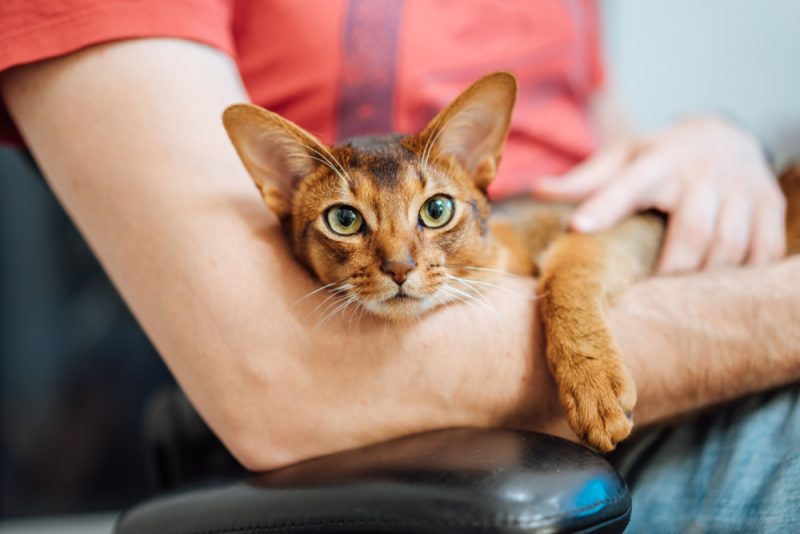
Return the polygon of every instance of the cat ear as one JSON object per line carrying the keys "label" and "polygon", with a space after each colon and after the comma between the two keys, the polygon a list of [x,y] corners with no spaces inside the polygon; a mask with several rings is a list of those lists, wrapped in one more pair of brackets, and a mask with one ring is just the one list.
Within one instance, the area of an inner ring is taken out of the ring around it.
{"label": "cat ear", "polygon": [[506,72],[497,72],[486,76],[474,83],[436,116],[420,134],[424,146],[429,145],[429,153],[448,154],[454,157],[470,175],[478,187],[485,191],[496,174],[509,128],[517,91],[517,80],[513,74]]}
{"label": "cat ear", "polygon": [[318,139],[295,124],[267,110],[251,104],[238,104],[228,107],[223,114],[223,124],[241,159],[262,195],[264,202],[279,218],[283,218],[291,213],[291,195],[296,184],[316,168],[319,160],[328,151]]}

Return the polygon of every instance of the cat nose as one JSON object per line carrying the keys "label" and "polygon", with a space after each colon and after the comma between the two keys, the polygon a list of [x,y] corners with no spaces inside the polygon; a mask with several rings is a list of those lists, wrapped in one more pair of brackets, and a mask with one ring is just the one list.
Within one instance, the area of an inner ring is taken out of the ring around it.
{"label": "cat nose", "polygon": [[406,260],[400,261],[383,261],[381,265],[381,269],[384,273],[389,274],[398,285],[402,285],[406,280],[408,275],[415,267],[415,262],[410,257]]}

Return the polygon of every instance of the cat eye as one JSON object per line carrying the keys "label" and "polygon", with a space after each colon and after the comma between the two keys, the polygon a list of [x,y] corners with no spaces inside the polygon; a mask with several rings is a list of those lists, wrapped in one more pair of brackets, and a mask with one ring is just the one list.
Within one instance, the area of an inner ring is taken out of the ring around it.
{"label": "cat eye", "polygon": [[358,211],[351,207],[346,205],[336,205],[327,210],[326,215],[326,220],[330,229],[335,233],[339,235],[346,236],[353,235],[359,231],[363,225],[363,217]]}
{"label": "cat eye", "polygon": [[429,228],[438,228],[444,226],[452,219],[454,212],[454,202],[450,197],[443,195],[435,195],[426,201],[420,211],[420,222],[425,226]]}

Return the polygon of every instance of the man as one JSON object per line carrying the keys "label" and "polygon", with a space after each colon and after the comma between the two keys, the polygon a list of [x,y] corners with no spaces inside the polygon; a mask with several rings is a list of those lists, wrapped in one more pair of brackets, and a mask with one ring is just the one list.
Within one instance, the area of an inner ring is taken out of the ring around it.
{"label": "man", "polygon": [[[504,326],[484,325],[469,307],[450,306],[413,325],[386,325],[366,317],[355,330],[338,316],[312,332],[315,319],[291,304],[316,287],[288,252],[275,219],[263,208],[220,125],[219,114],[229,103],[249,100],[241,79],[255,100],[322,134],[327,141],[384,127],[411,130],[480,73],[505,67],[519,71],[523,89],[504,163],[493,192],[501,196],[531,186],[539,196],[584,202],[573,223],[577,230],[597,231],[635,210],[656,206],[672,215],[659,270],[667,274],[748,262],[753,268],[653,279],[631,289],[612,312],[613,327],[640,389],[635,421],[641,426],[796,380],[800,377],[800,261],[796,258],[769,264],[783,255],[782,201],[754,138],[721,119],[686,120],[650,140],[612,144],[559,180],[536,177],[565,172],[595,149],[585,107],[602,82],[594,36],[596,21],[591,3],[541,2],[488,10],[479,2],[455,11],[443,3],[363,1],[304,4],[293,2],[76,2],[68,4],[4,2],[0,12],[3,36],[0,86],[9,114],[47,178],[193,403],[238,459],[251,469],[267,469],[323,453],[447,425],[512,426],[569,435],[545,364],[534,304],[510,293],[531,294],[533,280],[505,279],[503,291],[488,295]],[[650,471],[637,482],[634,527],[660,511],[674,519],[664,530],[679,531],[694,517],[701,498],[655,506],[660,479]],[[685,453],[700,458],[716,442],[706,440]],[[727,516],[715,514],[699,528],[719,528]],[[786,442],[772,442],[781,458],[789,458]],[[762,488],[766,474],[760,463],[753,472]],[[784,428],[800,427],[796,414]],[[797,463],[782,466],[797,474]]]}

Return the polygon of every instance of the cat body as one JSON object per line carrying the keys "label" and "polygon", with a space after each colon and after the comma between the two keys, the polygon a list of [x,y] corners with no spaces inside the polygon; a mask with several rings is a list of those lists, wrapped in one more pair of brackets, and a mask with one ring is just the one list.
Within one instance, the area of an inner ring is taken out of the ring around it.
{"label": "cat body", "polygon": [[[650,212],[630,217],[611,230],[593,234],[569,233],[570,206],[542,204],[521,196],[490,205],[486,191],[498,168],[517,92],[516,78],[500,71],[478,80],[441,112],[419,134],[361,137],[330,148],[296,125],[271,112],[249,104],[231,105],[222,119],[238,153],[269,208],[278,216],[295,256],[324,284],[323,288],[387,320],[413,319],[439,306],[467,301],[491,285],[498,271],[539,277],[538,303],[545,330],[547,360],[572,429],[587,444],[607,452],[630,433],[637,392],[606,319],[606,309],[628,285],[652,272],[663,238],[665,217]],[[789,249],[796,252],[800,235],[800,171],[782,181],[789,204]]]}

